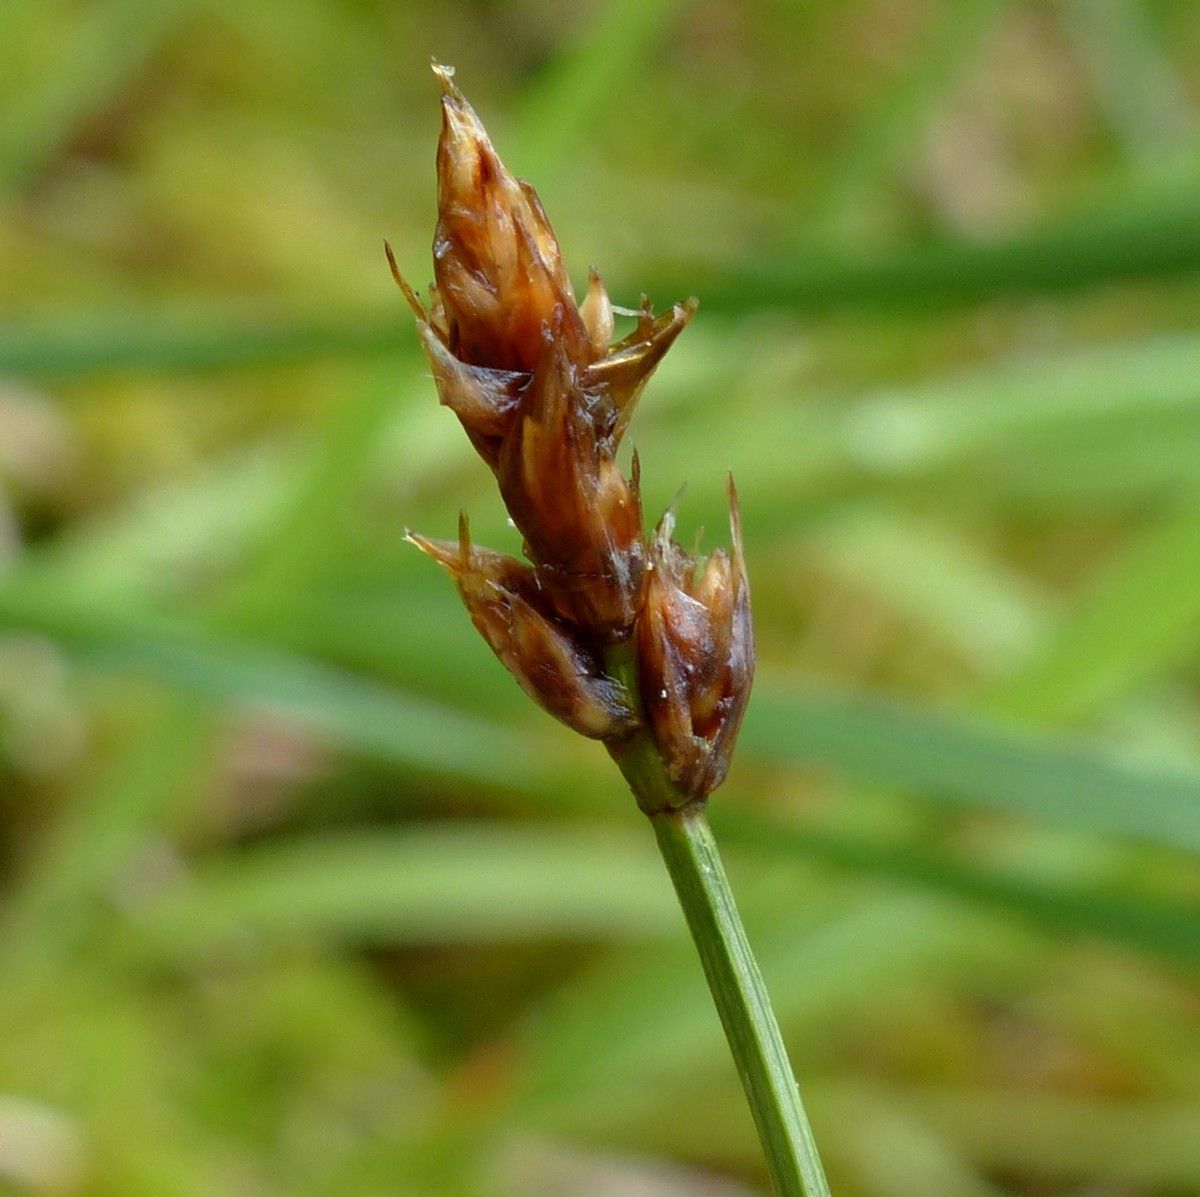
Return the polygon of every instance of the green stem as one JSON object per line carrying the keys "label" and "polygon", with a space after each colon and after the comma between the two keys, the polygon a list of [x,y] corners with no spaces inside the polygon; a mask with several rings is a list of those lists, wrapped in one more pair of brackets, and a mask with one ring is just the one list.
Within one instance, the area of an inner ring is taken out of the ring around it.
{"label": "green stem", "polygon": [[668,811],[651,816],[658,843],[695,942],[748,1099],[778,1197],[828,1197],[829,1189],[763,980],[752,953],[702,805],[694,805],[681,811]]}
{"label": "green stem", "polygon": [[[706,802],[690,800],[669,780],[651,733],[645,728],[609,748],[651,824],[697,950],[750,1106],[777,1197],[829,1197],[829,1188],[763,979],[754,957],[706,817]],[[629,648],[621,647],[610,655],[610,671],[622,680],[637,701],[636,668]]]}

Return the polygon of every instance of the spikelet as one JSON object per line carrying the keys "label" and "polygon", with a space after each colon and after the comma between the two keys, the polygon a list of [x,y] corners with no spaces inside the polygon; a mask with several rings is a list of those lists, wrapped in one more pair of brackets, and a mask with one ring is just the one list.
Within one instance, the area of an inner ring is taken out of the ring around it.
{"label": "spikelet", "polygon": [[637,629],[640,690],[660,752],[674,784],[693,798],[703,798],[724,780],[751,688],[755,663],[749,584],[746,577],[737,494],[731,477],[728,486],[733,557],[718,548],[702,567],[673,540],[674,518],[670,510],[659,524],[652,547],[653,565],[644,608]]}
{"label": "spikelet", "polygon": [[630,731],[636,724],[629,698],[618,684],[603,675],[599,661],[547,612],[531,568],[513,558],[472,545],[466,515],[461,515],[458,542],[434,540],[409,532],[408,539],[452,574],[473,623],[505,667],[534,701],[574,730],[590,738],[609,739]]}
{"label": "spikelet", "polygon": [[[522,534],[529,565],[471,545],[464,521],[458,543],[409,538],[452,573],[475,626],[526,691],[543,707],[582,734],[617,744],[633,733],[643,708],[659,752],[684,801],[702,798],[723,779],[750,687],[754,654],[736,500],[730,485],[734,554],[714,553],[701,573],[671,538],[674,517],[668,512],[651,545],[645,540],[636,453],[630,479],[624,476],[615,457],[646,381],[697,310],[692,298],[658,315],[642,296],[633,332],[613,344],[614,310],[598,271],[589,270],[587,294],[577,306],[554,233],[534,189],[509,173],[447,67],[433,66],[442,89],[442,126],[438,149],[438,219],[433,251],[436,282],[427,305],[404,280],[388,247],[391,270],[414,313],[440,400],[455,413],[480,456],[492,470],[512,520]],[[641,702],[604,673],[605,654],[621,642],[637,649]]]}

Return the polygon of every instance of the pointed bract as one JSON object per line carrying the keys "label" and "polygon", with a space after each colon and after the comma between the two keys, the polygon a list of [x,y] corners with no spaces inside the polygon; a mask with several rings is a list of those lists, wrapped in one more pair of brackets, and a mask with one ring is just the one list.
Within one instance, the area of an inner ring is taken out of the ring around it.
{"label": "pointed bract", "polygon": [[589,283],[588,292],[579,309],[588,337],[592,360],[602,357],[607,353],[612,339],[615,321],[613,307],[598,271],[594,267],[589,269],[588,279]]}
{"label": "pointed bract", "polygon": [[429,363],[440,401],[455,412],[477,450],[491,466],[495,466],[500,444],[517,404],[520,393],[529,382],[529,374],[470,365],[453,355],[447,346],[439,300],[434,311],[427,311],[400,272],[391,246],[385,241],[385,249],[393,277],[416,316],[419,335]]}
{"label": "pointed bract", "polygon": [[604,739],[628,733],[637,724],[629,700],[619,684],[604,676],[596,656],[546,610],[532,569],[515,559],[471,544],[466,517],[461,516],[459,542],[434,540],[409,532],[408,539],[452,574],[474,625],[527,694],[545,710],[585,737]]}
{"label": "pointed bract", "polygon": [[602,357],[591,364],[583,375],[583,383],[590,392],[602,394],[612,423],[608,431],[613,452],[620,443],[644,386],[665,354],[692,318],[699,303],[693,298],[675,306],[655,319],[647,307],[643,308],[637,328]]}
{"label": "pointed bract", "polygon": [[510,425],[522,391],[529,383],[529,376],[520,372],[496,370],[466,364],[451,354],[428,321],[419,324],[419,333],[429,362],[440,401],[455,412],[481,455],[494,468],[502,439]]}

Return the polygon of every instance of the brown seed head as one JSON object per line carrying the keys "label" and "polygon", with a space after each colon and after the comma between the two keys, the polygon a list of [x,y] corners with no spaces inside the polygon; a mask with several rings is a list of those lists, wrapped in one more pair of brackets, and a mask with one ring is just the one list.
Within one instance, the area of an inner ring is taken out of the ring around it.
{"label": "brown seed head", "polygon": [[627,733],[636,723],[628,698],[618,684],[604,676],[596,656],[548,611],[531,568],[515,559],[471,544],[466,515],[460,517],[459,542],[433,540],[409,532],[408,539],[448,570],[454,578],[474,625],[529,696],[548,712],[584,736],[603,739]]}
{"label": "brown seed head", "polygon": [[673,515],[665,516],[652,546],[645,545],[636,453],[630,480],[623,476],[615,457],[645,382],[697,309],[694,298],[657,315],[643,296],[633,332],[613,345],[614,309],[598,272],[590,270],[586,297],[577,307],[553,232],[533,188],[510,175],[446,67],[434,67],[442,88],[443,125],[438,150],[438,223],[434,246],[436,284],[427,307],[400,276],[389,248],[391,268],[413,311],[441,401],[455,412],[474,446],[493,471],[531,565],[471,546],[464,521],[458,543],[409,538],[453,573],[475,626],[528,693],[551,713],[585,735],[616,741],[637,726],[627,693],[603,672],[601,657],[608,644],[632,635],[639,655],[639,683],[655,739],[673,780],[689,795],[701,799],[723,779],[747,699],[755,660],[735,493],[730,485],[733,555],[715,552],[701,568],[672,539]]}
{"label": "brown seed head", "polygon": [[737,497],[731,477],[729,485],[733,558],[717,549],[702,568],[672,539],[674,521],[671,511],[665,515],[655,535],[645,606],[637,630],[641,691],[655,737],[671,778],[690,796],[700,800],[723,781],[750,692],[755,662],[749,588],[745,571]]}

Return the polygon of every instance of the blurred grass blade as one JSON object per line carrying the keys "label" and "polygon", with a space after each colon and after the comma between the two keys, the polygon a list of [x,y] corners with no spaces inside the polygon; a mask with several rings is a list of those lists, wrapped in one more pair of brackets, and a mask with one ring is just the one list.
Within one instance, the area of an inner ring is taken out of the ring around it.
{"label": "blurred grass blade", "polygon": [[[591,971],[533,1011],[528,1021],[514,1095],[516,1114],[526,1121],[556,1130],[614,1134],[678,1109],[679,1094],[699,1076],[727,1075],[734,1093],[734,1070],[723,1068],[726,1050],[722,1032],[688,942],[671,942],[607,968]],[[789,1044],[803,1043],[881,986],[889,990],[911,977],[932,974],[1002,950],[1002,939],[969,933],[980,924],[938,900],[911,895],[863,898],[831,897],[795,887],[788,916],[782,919],[779,890],[765,908],[748,876],[737,882],[762,971]],[[755,1132],[732,1104],[723,1115]]]}
{"label": "blurred grass blade", "polygon": [[[270,613],[287,603],[295,593],[306,593],[330,573],[343,553],[347,527],[351,524],[353,500],[374,480],[375,464],[387,432],[408,399],[407,389],[397,381],[396,371],[389,367],[372,372],[312,430],[307,454],[289,503],[281,508],[245,571],[222,598],[219,607],[236,626],[270,623]],[[410,473],[416,475],[420,467],[412,467]]]}
{"label": "blurred grass blade", "polygon": [[822,1142],[830,1142],[835,1157],[866,1194],[877,1197],[1011,1197],[1011,1191],[989,1181],[957,1149],[890,1094],[886,1092],[856,1092],[849,1101],[844,1091],[836,1094],[826,1088],[818,1089]]}
{"label": "blurred grass blade", "polygon": [[560,792],[551,746],[535,755],[523,750],[515,733],[364,678],[327,668],[238,637],[224,637],[184,623],[142,613],[85,610],[45,594],[19,594],[0,590],[0,625],[49,635],[93,666],[132,672],[210,700],[268,709],[346,746],[411,770],[469,781],[485,788],[506,787],[544,796]]}
{"label": "blurred grass blade", "polygon": [[[612,293],[698,294],[708,314],[742,315],[770,308],[808,314],[836,307],[899,308],[972,303],[1014,294],[1051,294],[1119,280],[1180,277],[1200,272],[1200,217],[1190,185],[1130,208],[1088,213],[1005,240],[979,241],[951,238],[926,241],[869,257],[829,252],[716,267],[695,263],[658,270],[635,280],[612,273]],[[64,379],[135,370],[157,372],[216,370],[327,357],[355,357],[397,352],[415,357],[413,338],[395,305],[331,317],[254,306],[231,317],[226,306],[167,314],[152,310],[99,318],[93,313],[43,320],[28,318],[0,330],[0,375]]]}
{"label": "blurred grass blade", "polygon": [[330,358],[349,358],[390,354],[416,360],[416,347],[408,319],[398,305],[329,317],[323,313],[291,311],[273,306],[197,300],[187,308],[85,314],[6,321],[0,332],[0,374],[59,380],[127,372],[175,373],[219,371],[250,366],[285,364]]}
{"label": "blurred grass blade", "polygon": [[1099,106],[1128,153],[1136,157],[1148,157],[1182,142],[1196,129],[1191,102],[1153,25],[1154,18],[1139,0],[1056,0],[1062,23],[1092,81]]}
{"label": "blurred grass blade", "polygon": [[197,473],[142,492],[126,504],[76,522],[36,548],[27,549],[7,576],[10,583],[17,574],[71,595],[78,601],[118,607],[134,598],[149,603],[180,597],[200,574],[222,576],[243,559],[284,516],[290,499],[300,485],[300,466],[294,453],[278,443],[260,443],[216,461]]}
{"label": "blurred grass blade", "polygon": [[761,757],[839,773],[868,784],[909,791],[933,801],[986,808],[1091,832],[1122,835],[1193,854],[1200,853],[1200,774],[1159,770],[1111,758],[1095,747],[1076,746],[999,728],[979,720],[902,706],[870,698],[783,692],[760,684],[747,716],[743,744]]}
{"label": "blurred grass blade", "polygon": [[[1183,277],[1200,270],[1200,216],[1191,186],[1168,189],[1131,207],[1092,210],[1011,237],[980,240],[942,236],[869,257],[849,254],[806,255],[802,260],[780,257],[739,263],[719,269],[690,262],[685,268],[660,269],[651,289],[655,294],[699,294],[706,312],[743,313],[767,308],[818,314],[836,308],[903,309],[969,304],[1007,296],[1054,295],[1121,280]],[[626,279],[614,276],[614,289],[626,286]]]}
{"label": "blurred grass blade", "polygon": [[881,184],[907,153],[914,152],[937,105],[944,102],[1003,11],[1001,0],[960,0],[935,12],[915,54],[868,102],[867,109],[847,144],[823,167],[821,183],[813,200],[801,207],[796,233],[808,238],[825,226],[844,227],[856,206]]}
{"label": "blurred grass blade", "polygon": [[[154,839],[168,836],[179,813],[178,790],[191,784],[211,754],[211,720],[196,711],[191,701],[171,695],[136,721],[133,732],[97,778],[89,777],[73,797],[67,813],[50,832],[24,885],[10,896],[4,907],[5,965],[18,961],[51,971],[63,967],[62,953],[78,949],[86,934],[93,933],[96,908],[111,903],[117,881],[139,851]],[[10,970],[7,984],[15,984]]]}
{"label": "blurred grass blade", "polygon": [[[977,721],[863,698],[787,693],[761,685],[747,720],[744,744],[761,758],[829,769],[863,782],[911,791],[927,799],[1004,811],[1092,832],[1125,835],[1186,852],[1200,852],[1200,776],[1123,763],[1092,747],[1065,746]],[[538,766],[511,733],[495,724],[444,709],[385,686],[235,637],[223,637],[190,625],[144,614],[91,611],[36,592],[24,595],[0,589],[0,623],[53,636],[94,664],[131,670],[212,699],[269,707],[352,747],[405,766],[484,783],[522,788],[543,795],[559,792],[552,761]]]}
{"label": "blurred grass blade", "polygon": [[983,675],[993,674],[1025,655],[1049,622],[1051,603],[1032,581],[999,560],[948,523],[908,515],[879,504],[861,504],[805,530],[804,552],[834,574],[884,601],[888,610],[914,618]]}
{"label": "blurred grass blade", "polygon": [[723,809],[714,813],[713,822],[722,839],[761,855],[810,861],[967,900],[1028,919],[1031,924],[1120,943],[1200,970],[1200,911],[1189,905],[1144,899],[1119,891],[1051,886],[1010,873],[963,865],[949,859],[905,848],[876,845],[868,841],[778,823]]}
{"label": "blurred grass blade", "polygon": [[186,10],[196,7],[195,0],[105,0],[82,7],[51,69],[43,70],[35,81],[27,81],[0,105],[0,190],[9,190],[25,183],[58,154],[81,121],[109,99],[145,65]]}
{"label": "blurred grass blade", "polygon": [[649,837],[610,829],[562,825],[523,826],[456,823],[377,832],[330,833],[305,841],[278,842],[242,851],[229,851],[199,865],[185,885],[139,912],[139,925],[169,952],[192,953],[253,941],[322,937],[387,944],[513,942],[534,939],[615,939],[661,935],[675,929],[679,919]]}
{"label": "blurred grass blade", "polygon": [[929,1088],[892,1089],[890,1093],[973,1159],[989,1168],[1038,1176],[1100,1181],[1160,1192],[1200,1193],[1200,1154],[1196,1150],[1196,1131],[1200,1124],[1200,1105],[1194,1100],[1160,1100],[1064,1095],[1012,1090]]}
{"label": "blurred grass blade", "polygon": [[[738,403],[696,405],[693,418],[661,431],[651,426],[645,435],[669,437],[672,450],[692,460],[697,471],[731,469],[750,480],[760,501],[752,524],[759,534],[792,535],[799,525],[854,518],[849,499],[882,504],[912,497],[948,512],[975,514],[1016,507],[1037,512],[1097,511],[1102,503],[1126,510],[1184,486],[1195,488],[1200,447],[1200,338],[1174,334],[1138,341],[1080,346],[1026,360],[1007,360],[905,386],[879,387],[836,399],[800,389],[765,402],[754,392],[736,392]],[[721,517],[714,504],[698,518],[715,521]]]}
{"label": "blurred grass blade", "polygon": [[1176,335],[1141,341],[1069,348],[1034,361],[1007,362],[910,387],[894,387],[865,394],[846,410],[840,435],[847,452],[882,468],[920,462],[926,466],[962,460],[1003,440],[1026,451],[1046,441],[1060,449],[1059,439],[1079,435],[1082,428],[1113,424],[1126,435],[1135,421],[1146,424],[1194,415],[1200,408],[1200,336]]}
{"label": "blurred grass blade", "polygon": [[[987,711],[996,715],[1046,723],[1068,722],[1100,710],[1135,687],[1192,656],[1200,639],[1200,505],[1193,500],[1165,519],[1155,521],[1144,531],[1136,534],[1103,569],[1093,585],[1013,676],[995,687],[984,702]],[[1200,806],[1194,815],[1200,823]]]}
{"label": "blurred grass blade", "polygon": [[522,176],[537,180],[539,191],[552,195],[555,180],[572,169],[571,165],[588,132],[608,110],[623,108],[637,91],[636,77],[654,44],[663,37],[666,25],[685,5],[688,0],[607,0],[574,45],[561,52],[526,88],[519,103],[511,161]]}

